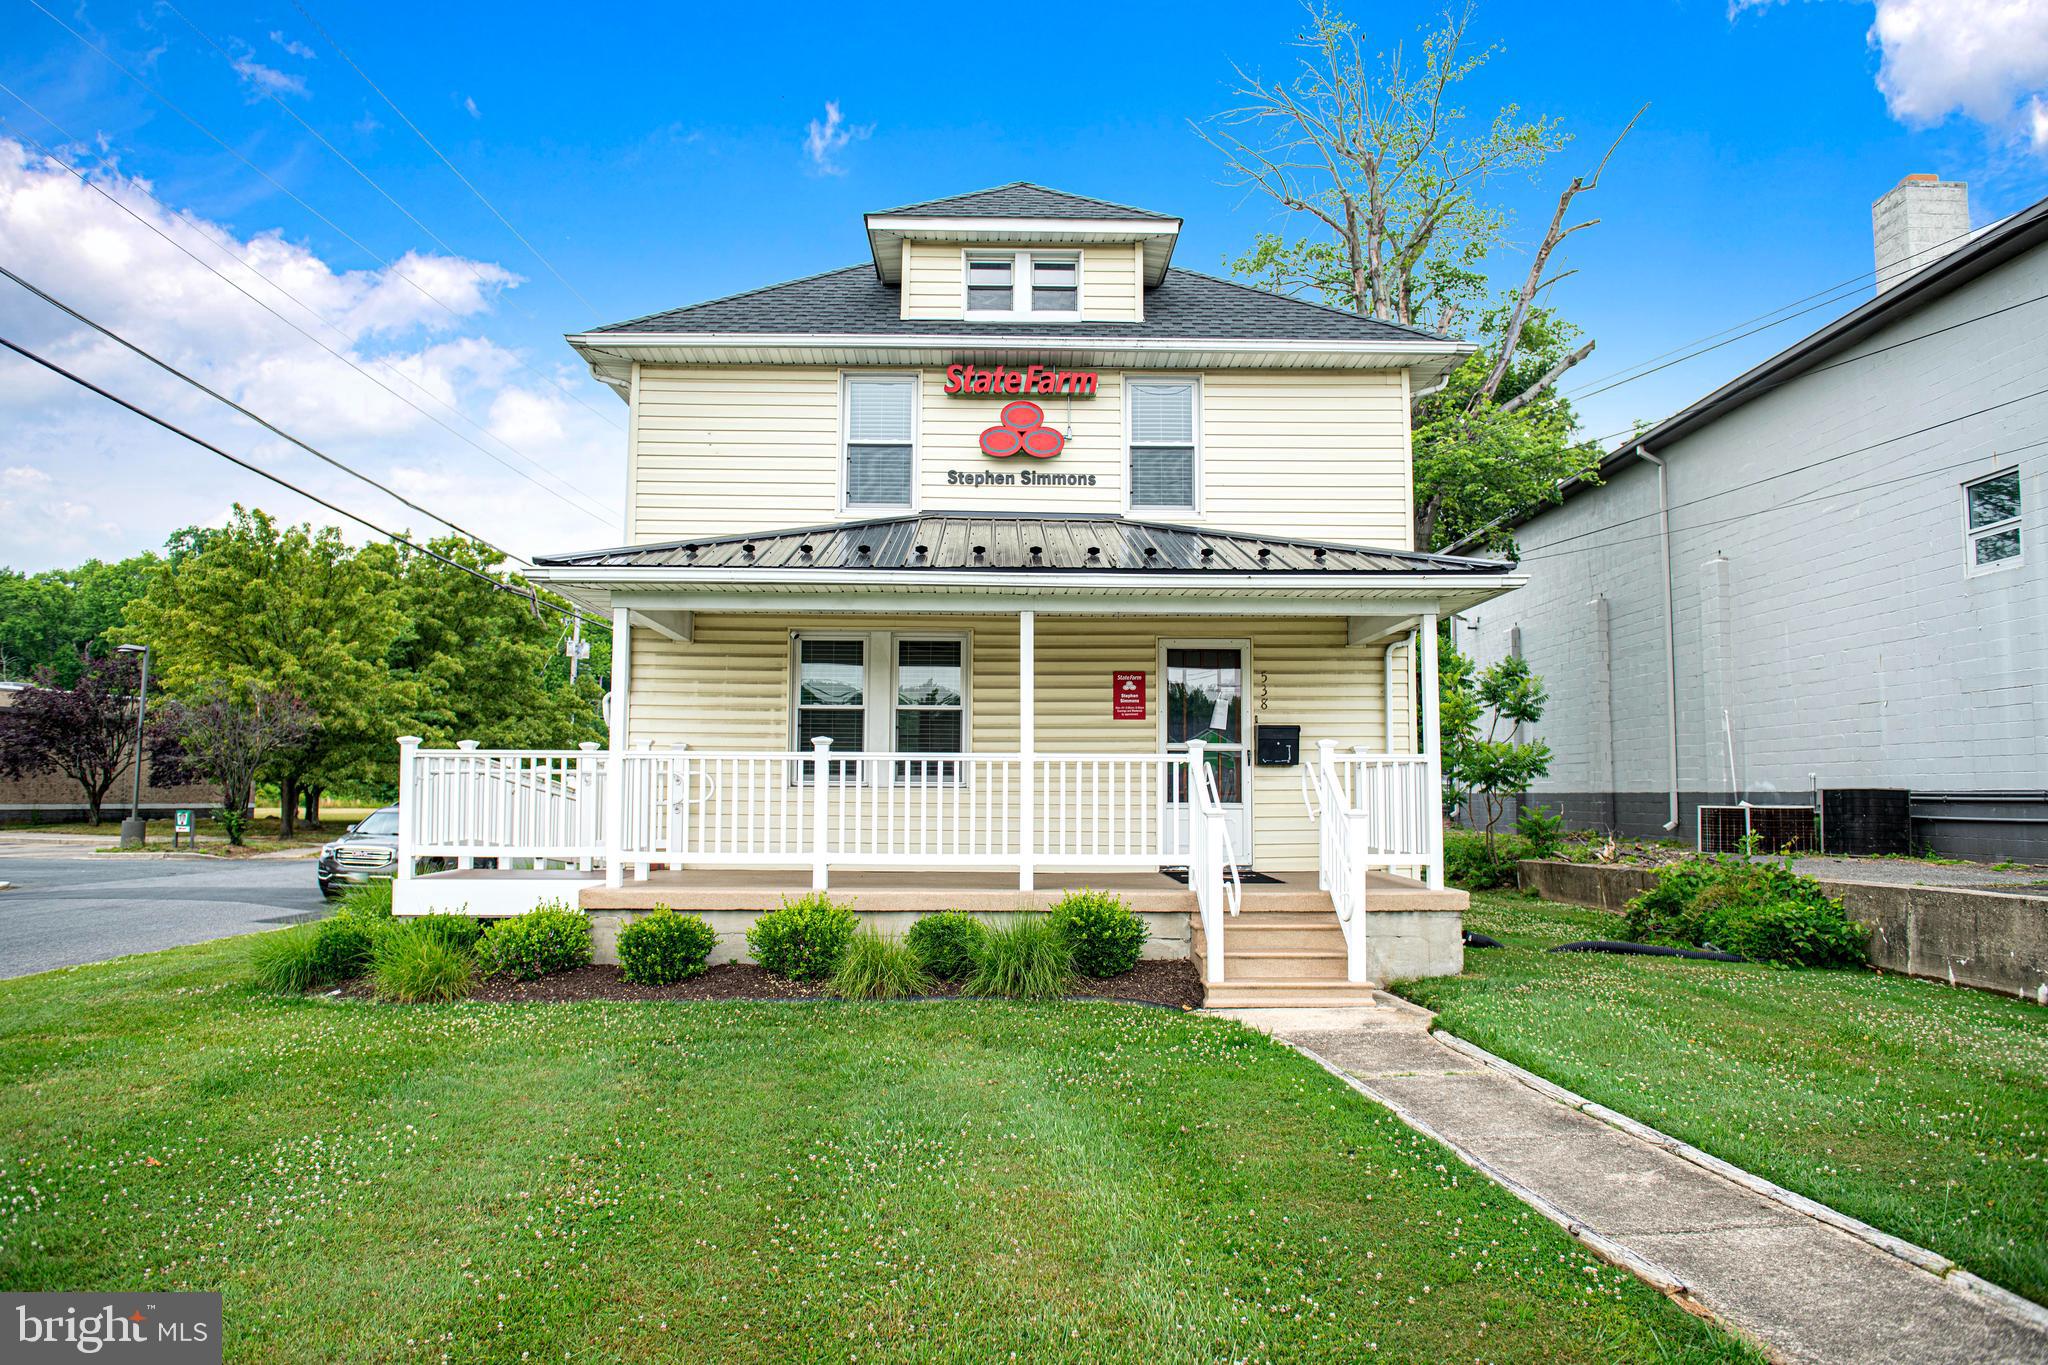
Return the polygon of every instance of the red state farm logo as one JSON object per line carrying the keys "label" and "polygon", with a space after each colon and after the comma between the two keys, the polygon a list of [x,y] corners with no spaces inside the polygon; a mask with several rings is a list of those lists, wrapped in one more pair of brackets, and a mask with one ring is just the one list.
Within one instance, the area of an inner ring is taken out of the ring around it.
{"label": "red state farm logo", "polygon": [[1043,409],[1034,402],[1019,400],[1005,405],[1000,412],[1000,424],[982,431],[979,438],[980,449],[985,455],[995,458],[1007,458],[1021,453],[1042,459],[1057,456],[1063,449],[1066,438],[1059,430],[1045,426]]}

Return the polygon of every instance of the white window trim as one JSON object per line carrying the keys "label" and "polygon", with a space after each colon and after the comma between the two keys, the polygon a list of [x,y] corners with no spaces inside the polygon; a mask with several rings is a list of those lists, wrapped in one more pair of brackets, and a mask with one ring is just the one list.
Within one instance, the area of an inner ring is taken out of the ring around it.
{"label": "white window trim", "polygon": [[[963,247],[961,253],[961,280],[960,305],[962,318],[967,321],[1020,322],[1053,322],[1080,321],[1085,317],[1087,308],[1085,251],[1080,248],[1047,249]],[[1034,256],[1049,260],[1072,261],[1075,267],[1075,308],[1071,311],[1032,311],[1029,306],[1031,294],[1031,265]],[[1007,258],[1012,262],[1012,309],[970,311],[968,291],[971,261]]]}
{"label": "white window trim", "polygon": [[[961,648],[962,694],[962,753],[973,753],[973,631],[874,630],[791,630],[789,642],[786,737],[791,752],[809,752],[798,740],[801,672],[801,646],[804,641],[861,641],[864,645],[863,727],[864,755],[895,753],[895,724],[900,667],[896,645],[901,642],[932,641],[957,642]],[[862,764],[862,785],[876,786],[896,782],[892,764],[867,762]],[[792,785],[809,784],[806,765],[793,765]],[[962,770],[951,783],[966,784],[972,765],[962,765]]]}
{"label": "white window trim", "polygon": [[[1184,513],[1198,517],[1203,514],[1204,492],[1204,401],[1202,376],[1183,373],[1128,374],[1122,375],[1123,407],[1122,502],[1124,515],[1131,516],[1164,513]],[[1133,476],[1132,406],[1135,386],[1149,382],[1189,383],[1193,390],[1193,465],[1191,479],[1193,505],[1185,507],[1154,505],[1137,506],[1132,503]]]}
{"label": "white window trim", "polygon": [[[923,374],[918,371],[841,370],[840,375],[840,392],[838,442],[835,463],[837,487],[836,501],[839,513],[876,514],[894,512],[917,512],[921,506],[922,460]],[[911,499],[905,504],[853,503],[849,501],[850,394],[853,382],[867,380],[899,380],[912,387],[911,453],[909,487]]]}
{"label": "white window trim", "polygon": [[[2022,526],[2025,508],[2024,484],[2022,480],[2020,512],[2012,517],[1974,528],[1970,524],[1970,490],[1978,485],[2010,475],[2019,479],[2019,468],[2013,465],[1964,482],[1961,486],[1961,510],[1966,576],[1977,577],[2022,567],[2025,559],[2026,534]],[[1987,564],[1977,563],[1976,544],[1980,539],[2007,530],[2019,531],[2019,553]]]}

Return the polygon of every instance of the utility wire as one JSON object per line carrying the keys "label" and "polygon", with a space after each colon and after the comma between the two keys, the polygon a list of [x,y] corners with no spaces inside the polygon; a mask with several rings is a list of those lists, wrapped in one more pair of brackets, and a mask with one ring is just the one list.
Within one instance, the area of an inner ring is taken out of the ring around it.
{"label": "utility wire", "polygon": [[[515,456],[569,490],[569,495],[543,484],[470,437],[452,427],[373,374],[354,358],[320,339],[116,197],[37,138],[0,115],[0,124],[5,124],[47,158],[104,199],[280,321],[460,441],[542,491],[607,527],[613,524],[610,515],[584,499],[582,492],[500,437],[491,436]],[[349,334],[261,270],[218,237],[198,226],[198,220],[177,214],[148,191],[131,181],[129,186],[159,207],[167,217],[188,223],[237,263],[347,342]],[[459,420],[484,432],[474,421],[381,357],[374,362]],[[60,125],[2,81],[1,89],[71,142],[77,141]]]}
{"label": "utility wire", "polygon": [[328,44],[385,103],[441,162],[556,279],[594,315],[599,311],[511,222],[454,164],[352,58],[299,0],[293,0],[294,6]]}
{"label": "utility wire", "polygon": [[[1900,433],[1860,447],[1835,453],[1807,463],[1778,471],[1738,488],[1726,489],[1684,502],[1673,504],[1662,510],[1668,512],[1699,505],[1856,455],[1865,453],[1889,444],[1919,436],[2032,399],[2048,396],[2048,388],[2043,388],[1927,425],[1912,431]],[[1651,511],[1596,527],[1549,543],[1540,553],[1529,556],[1529,560],[1551,556],[1557,547],[1659,516],[1659,511]]]}
{"label": "utility wire", "polygon": [[544,607],[564,617],[604,624],[572,605],[566,608],[542,599],[538,590],[531,587],[523,590],[488,573],[465,564],[372,521],[189,432],[153,412],[114,393],[5,336],[0,336],[0,345],[177,436],[326,509],[359,524],[397,544],[478,579],[502,591],[527,599],[536,609]]}
{"label": "utility wire", "polygon": [[[380,183],[267,86],[260,91],[270,102],[295,122],[454,260],[462,264],[482,286],[491,283],[477,265],[445,240],[394,196]],[[236,60],[224,47],[168,0],[162,0],[163,4],[232,67]],[[608,423],[618,426],[615,415],[595,408],[558,376],[551,381],[559,392]],[[521,304],[521,312],[538,324],[539,318]]]}
{"label": "utility wire", "polygon": [[374,488],[420,514],[439,522],[518,565],[525,566],[526,560],[492,543],[486,538],[417,503],[387,485],[316,448],[154,354],[113,329],[98,322],[0,264],[0,275],[91,329],[316,458]]}
{"label": "utility wire", "polygon": [[[28,0],[29,3],[175,113],[206,137],[257,174],[265,181],[407,285],[458,320],[465,316],[283,184],[100,46],[72,27],[37,0]],[[507,355],[517,367],[545,383],[548,378],[508,350]]]}

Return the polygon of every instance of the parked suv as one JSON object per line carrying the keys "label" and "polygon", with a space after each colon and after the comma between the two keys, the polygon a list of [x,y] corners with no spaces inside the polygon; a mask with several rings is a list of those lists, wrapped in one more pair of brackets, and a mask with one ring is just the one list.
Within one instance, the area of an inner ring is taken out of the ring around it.
{"label": "parked suv", "polygon": [[374,879],[392,877],[396,872],[398,821],[398,807],[390,806],[377,810],[357,824],[351,825],[342,837],[323,846],[317,864],[317,877],[322,894],[330,897],[342,894],[350,887],[364,884]]}

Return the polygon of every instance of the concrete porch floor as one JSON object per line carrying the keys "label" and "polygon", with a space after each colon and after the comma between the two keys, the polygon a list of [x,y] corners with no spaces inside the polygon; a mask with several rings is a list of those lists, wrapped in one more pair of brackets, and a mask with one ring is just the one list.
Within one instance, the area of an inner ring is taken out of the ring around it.
{"label": "concrete porch floor", "polygon": [[[951,909],[983,914],[1048,908],[1071,889],[1111,891],[1140,913],[1192,913],[1197,906],[1191,889],[1158,872],[1040,872],[1036,890],[1021,891],[1011,871],[860,869],[832,872],[829,895],[852,902],[855,910],[919,914]],[[579,895],[585,910],[645,910],[662,903],[678,911],[732,910],[765,911],[811,890],[809,872],[800,869],[697,868],[656,870],[645,882],[629,879],[623,887],[588,886]],[[1376,871],[1366,874],[1368,911],[1461,910],[1469,903],[1464,891],[1432,891],[1419,882]],[[1317,889],[1314,872],[1278,873],[1278,882],[1243,885],[1243,913],[1329,910],[1328,895]],[[439,874],[445,876],[489,876],[489,872]]]}

